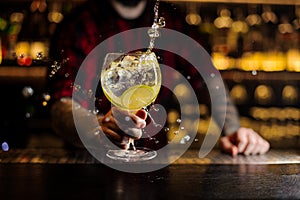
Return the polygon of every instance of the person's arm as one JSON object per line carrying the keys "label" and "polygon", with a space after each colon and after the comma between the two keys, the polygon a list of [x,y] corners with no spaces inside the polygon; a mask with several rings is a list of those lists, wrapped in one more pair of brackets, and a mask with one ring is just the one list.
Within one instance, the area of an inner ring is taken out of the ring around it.
{"label": "person's arm", "polygon": [[[212,90],[211,97],[212,98],[218,99],[216,110],[217,115],[213,116],[215,120],[219,126],[223,131],[220,140],[220,146],[223,151],[230,154],[234,156],[240,153],[245,155],[249,155],[264,154],[269,150],[270,146],[269,142],[264,139],[256,132],[250,128],[245,128],[240,126],[239,117],[238,111],[233,103],[230,98],[226,88],[226,96],[224,97],[220,96],[216,90]],[[222,117],[225,113],[225,121],[222,129]]]}
{"label": "person's arm", "polygon": [[[55,132],[69,143],[77,147],[84,147],[87,143],[89,147],[98,148],[112,146],[102,137],[106,136],[116,145],[124,149],[128,149],[130,144],[130,137],[132,140],[139,139],[142,135],[142,130],[146,125],[145,120],[147,116],[146,112],[142,110],[139,111],[135,114],[112,107],[108,113],[104,116],[100,115],[96,115],[90,112],[86,109],[80,106],[81,105],[70,98],[61,98],[52,105],[51,110],[51,117],[52,127]],[[101,131],[104,135],[100,133]]]}
{"label": "person's arm", "polygon": [[[212,93],[211,94],[211,98],[217,99],[217,103],[213,105],[216,106],[216,114],[213,116],[215,121],[222,130],[222,136],[225,136],[230,135],[234,133],[241,127],[239,119],[239,114],[236,107],[235,106],[230,98],[228,90],[225,85],[225,96],[220,96],[220,95],[217,90],[211,89]],[[223,118],[225,115],[225,119],[224,124],[222,124]]]}
{"label": "person's arm", "polygon": [[232,155],[235,156],[240,153],[246,155],[251,155],[262,154],[266,153],[270,149],[270,145],[269,142],[264,139],[256,132],[253,130],[254,129],[241,127],[235,132],[229,135],[228,135],[221,137],[220,142],[221,147],[223,151]]}
{"label": "person's arm", "polygon": [[[95,133],[97,133],[100,129],[98,121],[84,108],[70,98],[66,97],[60,99],[53,103],[50,114],[51,114],[51,124],[54,132],[70,144],[71,144],[77,147],[84,147],[82,142],[77,132],[85,132],[87,137],[93,140],[99,140]],[[74,121],[72,108],[73,106],[78,107],[74,111],[81,119],[81,124],[85,126],[80,126],[76,127]],[[75,128],[80,128],[84,130],[78,130]]]}

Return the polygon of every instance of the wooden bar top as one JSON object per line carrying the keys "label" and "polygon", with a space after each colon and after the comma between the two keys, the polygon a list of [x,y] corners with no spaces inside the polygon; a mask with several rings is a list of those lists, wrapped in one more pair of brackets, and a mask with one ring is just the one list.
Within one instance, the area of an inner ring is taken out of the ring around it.
{"label": "wooden bar top", "polygon": [[[299,151],[272,151],[263,156],[252,157],[252,162],[244,156],[230,159],[224,154],[214,151],[209,154],[207,158],[211,162],[201,162],[192,156],[194,152],[189,152],[173,164],[156,171],[145,173],[127,173],[116,170],[98,162],[94,162],[83,153],[54,150],[45,149],[41,150],[32,149],[24,152],[20,151],[3,152],[0,154],[2,161],[0,165],[0,189],[1,199],[100,199],[128,199],[132,200],[149,199],[260,199],[300,199],[300,155]],[[10,161],[4,161],[9,154],[13,157]],[[25,162],[26,154],[34,155]],[[66,158],[60,160],[54,158]],[[18,158],[19,154],[19,160],[12,160]]]}

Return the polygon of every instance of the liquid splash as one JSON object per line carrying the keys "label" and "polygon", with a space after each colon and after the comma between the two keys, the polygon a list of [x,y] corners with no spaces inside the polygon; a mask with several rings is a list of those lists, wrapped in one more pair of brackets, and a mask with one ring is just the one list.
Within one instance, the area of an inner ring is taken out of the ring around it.
{"label": "liquid splash", "polygon": [[[59,70],[69,61],[69,58],[64,58],[63,53],[64,55],[64,50],[61,50],[60,57],[61,55],[61,60],[59,61],[53,61],[53,64],[51,66],[51,70],[49,74],[50,79],[51,78],[54,77]],[[66,77],[69,75],[65,75]]]}
{"label": "liquid splash", "polygon": [[184,136],[180,141],[180,144],[186,144],[190,141],[191,137],[188,135]]}
{"label": "liquid splash", "polygon": [[162,127],[162,125],[156,122],[150,113],[151,112],[145,111],[147,112],[147,116],[151,119],[152,122],[155,127]]}
{"label": "liquid splash", "polygon": [[158,29],[161,28],[165,27],[166,23],[164,18],[158,16],[159,0],[157,0],[154,7],[154,21],[151,28],[148,30],[148,34],[150,38],[150,43],[148,48],[147,53],[150,53],[154,47],[155,39],[160,36],[160,31],[159,33]]}

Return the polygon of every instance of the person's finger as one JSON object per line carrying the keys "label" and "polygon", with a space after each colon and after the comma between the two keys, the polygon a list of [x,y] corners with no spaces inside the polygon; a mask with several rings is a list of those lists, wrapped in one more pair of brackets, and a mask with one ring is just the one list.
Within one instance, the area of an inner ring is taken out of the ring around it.
{"label": "person's finger", "polygon": [[103,133],[114,141],[120,142],[122,138],[120,135],[111,129],[105,126],[100,127],[102,128]]}
{"label": "person's finger", "polygon": [[120,127],[117,124],[114,117],[110,116],[106,116],[102,119],[101,124],[102,128],[104,126],[110,129],[111,129],[117,133],[121,132],[120,131]]}
{"label": "person's finger", "polygon": [[146,127],[146,123],[145,119],[143,119],[136,115],[132,115],[130,116],[133,121],[134,121],[135,125],[134,127],[137,128],[141,128],[139,129],[144,128]]}
{"label": "person's finger", "polygon": [[119,134],[115,132],[111,129],[104,126],[102,128],[103,133],[113,142],[113,143],[121,148],[126,150],[129,149],[130,146],[128,137],[119,135]]}
{"label": "person's finger", "polygon": [[239,154],[240,153],[244,152],[246,147],[247,147],[248,141],[247,133],[247,129],[243,128],[241,128],[241,130],[240,128],[236,134],[236,139],[238,150]]}
{"label": "person's finger", "polygon": [[[123,130],[129,128],[144,128],[146,125],[146,121],[143,119],[141,117],[145,118],[146,118],[146,114],[145,111],[141,110],[137,112],[139,114],[137,115],[132,113],[128,111],[121,110],[116,108],[112,108],[112,113],[115,119],[116,124]],[[138,116],[142,116],[140,117]]]}
{"label": "person's finger", "polygon": [[141,129],[145,127],[146,123],[144,119],[147,117],[147,112],[142,110],[137,112],[137,115],[134,114],[127,111],[118,109],[113,107],[102,119],[101,121],[101,125],[107,136],[109,136],[112,140],[120,142],[122,137],[125,135],[134,139],[138,139],[141,138],[142,134],[142,130]]}
{"label": "person's finger", "polygon": [[265,143],[263,138],[262,138],[258,135],[257,143],[256,144],[253,150],[252,151],[252,155],[262,154],[260,153],[263,151],[264,151],[266,143],[265,145]]}
{"label": "person's finger", "polygon": [[146,120],[147,116],[147,112],[144,110],[139,110],[136,112],[136,116],[140,117],[141,119]]}
{"label": "person's finger", "polygon": [[236,156],[238,154],[238,150],[237,146],[236,146],[233,144],[232,143],[229,137],[230,136],[225,136],[220,139],[220,144],[223,151],[227,153],[233,155],[231,156]]}
{"label": "person's finger", "polygon": [[253,153],[255,149],[258,144],[258,139],[257,135],[253,132],[252,133],[250,129],[247,135],[248,139],[248,143],[244,151],[244,154],[247,155],[253,154]]}
{"label": "person's finger", "polygon": [[261,154],[265,154],[270,148],[270,143],[265,140],[263,140],[263,142],[262,146],[259,151],[258,153]]}
{"label": "person's finger", "polygon": [[127,128],[124,133],[125,135],[130,137],[136,140],[136,139],[140,139],[142,136],[142,129],[134,128]]}
{"label": "person's finger", "polygon": [[231,149],[231,154],[232,156],[236,156],[239,152],[238,151],[238,147],[234,145],[233,145]]}
{"label": "person's finger", "polygon": [[130,142],[128,141],[130,141],[129,137],[125,136],[123,136],[119,146],[124,149],[127,150],[130,148]]}
{"label": "person's finger", "polygon": [[114,117],[115,121],[119,126],[122,125],[127,125],[129,127],[133,127],[134,125],[133,121],[131,119],[130,113],[129,111],[121,110],[117,108],[113,107],[111,110],[112,116]]}
{"label": "person's finger", "polygon": [[[104,126],[112,130],[120,135],[124,135],[124,134],[128,128],[129,125],[127,123],[132,119],[127,115],[130,113],[114,108],[112,108],[104,117],[101,122],[103,126]],[[125,120],[126,122],[123,121]],[[133,122],[132,123],[133,125]]]}

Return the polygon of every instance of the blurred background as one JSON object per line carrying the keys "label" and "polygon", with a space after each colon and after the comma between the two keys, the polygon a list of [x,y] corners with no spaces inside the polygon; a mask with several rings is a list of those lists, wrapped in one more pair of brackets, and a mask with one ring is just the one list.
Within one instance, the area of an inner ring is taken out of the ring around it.
{"label": "blurred background", "polygon": [[[291,148],[300,147],[300,25],[300,0],[233,0],[229,1],[221,0],[192,0],[188,1],[179,0],[170,2],[176,7],[180,7],[185,13],[185,20],[189,25],[197,28],[200,34],[208,38],[209,48],[215,66],[219,69],[224,80],[228,85],[231,96],[240,112],[242,125],[256,130],[265,138],[271,142],[271,146],[281,148]],[[48,54],[50,39],[57,26],[72,9],[85,1],[82,0],[0,0],[0,88],[1,94],[0,103],[1,107],[0,132],[0,144],[8,143],[10,148],[35,147],[44,146],[59,147],[64,146],[63,142],[51,132],[49,118],[49,102],[51,98],[46,89],[47,69],[52,64]],[[201,115],[197,137],[194,143],[195,148],[200,145],[199,141],[204,137],[210,121],[209,108],[205,105],[199,104]],[[175,109],[168,114],[168,121],[176,127],[178,114]],[[187,124],[181,134],[186,135],[189,126]],[[184,95],[184,88],[178,85],[178,89]]]}

